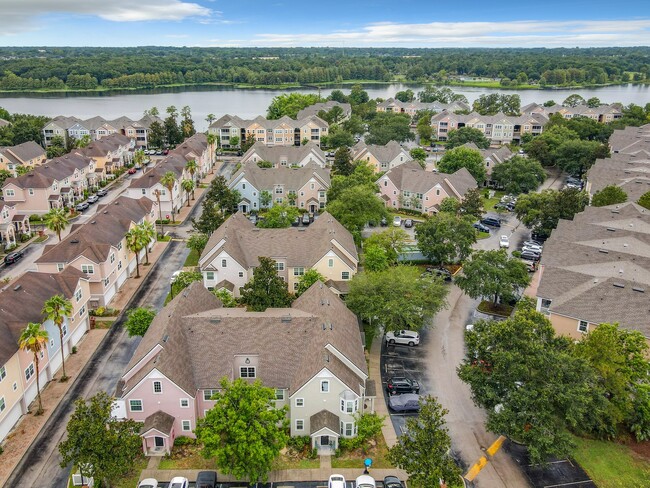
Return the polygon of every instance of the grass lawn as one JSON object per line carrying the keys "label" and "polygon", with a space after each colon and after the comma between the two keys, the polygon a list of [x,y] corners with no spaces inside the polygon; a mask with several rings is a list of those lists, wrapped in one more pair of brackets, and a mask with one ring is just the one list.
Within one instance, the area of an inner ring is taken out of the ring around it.
{"label": "grass lawn", "polygon": [[49,237],[48,235],[38,236],[33,242],[36,243],[38,243],[46,241]]}
{"label": "grass lawn", "polygon": [[102,320],[96,319],[95,322],[94,328],[97,329],[110,329],[114,323],[116,321],[114,320]]}
{"label": "grass lawn", "polygon": [[577,448],[574,453],[574,458],[585,470],[599,488],[617,488],[650,486],[650,460],[641,456],[628,447],[617,443],[586,439],[576,437]]}
{"label": "grass lawn", "polygon": [[506,193],[503,191],[494,191],[494,197],[488,198],[482,197],[483,207],[486,212],[492,212],[496,211],[494,207]]}
{"label": "grass lawn", "polygon": [[479,231],[477,234],[477,240],[480,240],[485,239],[490,237],[490,233],[483,232]]}
{"label": "grass lawn", "polygon": [[365,338],[366,350],[370,350],[374,339],[377,332],[376,328],[370,326],[370,324],[364,322],[364,330]]}
{"label": "grass lawn", "polygon": [[275,470],[298,469],[318,469],[320,466],[320,462],[319,458],[314,459],[302,458],[297,458],[293,456],[286,454],[281,454],[273,463],[272,469]]}
{"label": "grass lawn", "polygon": [[194,267],[198,266],[198,262],[200,257],[199,253],[196,250],[192,249],[189,254],[184,264],[184,267]]}
{"label": "grass lawn", "polygon": [[369,458],[373,459],[372,468],[383,469],[390,469],[395,467],[387,460],[388,449],[382,434],[377,440],[376,444],[368,449],[366,453],[359,449],[351,452],[346,452],[337,457],[331,457],[332,468],[356,468],[362,470],[364,467],[364,459]]}
{"label": "grass lawn", "polygon": [[202,456],[201,451],[201,446],[191,444],[182,446],[176,446],[172,448],[171,455],[162,458],[159,469],[168,470],[197,469],[216,470],[217,467],[214,459],[207,459]]}
{"label": "grass lawn", "polygon": [[480,312],[493,315],[498,315],[506,317],[510,316],[512,312],[514,307],[504,304],[495,304],[491,301],[483,300],[476,309]]}
{"label": "grass lawn", "polygon": [[160,242],[168,242],[171,240],[171,236],[167,235],[166,236],[162,236],[158,235],[157,240]]}

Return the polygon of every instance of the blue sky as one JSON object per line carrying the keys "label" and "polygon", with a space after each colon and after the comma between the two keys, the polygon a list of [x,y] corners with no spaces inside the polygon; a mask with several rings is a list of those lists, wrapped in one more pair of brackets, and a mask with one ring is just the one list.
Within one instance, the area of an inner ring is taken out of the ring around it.
{"label": "blue sky", "polygon": [[34,45],[57,46],[127,46],[150,45],[199,46],[326,46],[346,47],[367,46],[443,47],[566,47],[650,45],[650,3],[646,0],[613,1],[609,0],[476,1],[392,0],[339,0],[300,2],[285,0],[253,0],[233,2],[217,0],[0,0],[0,46]]}

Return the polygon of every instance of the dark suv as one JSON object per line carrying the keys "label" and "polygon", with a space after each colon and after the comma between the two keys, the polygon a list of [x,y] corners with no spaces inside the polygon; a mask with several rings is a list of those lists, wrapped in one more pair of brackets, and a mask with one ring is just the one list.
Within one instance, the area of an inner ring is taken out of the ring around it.
{"label": "dark suv", "polygon": [[420,390],[420,387],[418,382],[409,378],[403,377],[394,377],[388,379],[386,387],[388,393],[391,395],[406,393],[414,393],[418,394]]}
{"label": "dark suv", "polygon": [[214,471],[202,471],[198,473],[196,481],[196,488],[215,488],[217,483],[217,473]]}
{"label": "dark suv", "polygon": [[6,256],[5,256],[4,260],[5,264],[13,264],[24,256],[24,251],[18,251],[10,253]]}
{"label": "dark suv", "polygon": [[479,222],[485,225],[499,228],[501,226],[501,222],[497,218],[491,217],[486,217],[484,218]]}

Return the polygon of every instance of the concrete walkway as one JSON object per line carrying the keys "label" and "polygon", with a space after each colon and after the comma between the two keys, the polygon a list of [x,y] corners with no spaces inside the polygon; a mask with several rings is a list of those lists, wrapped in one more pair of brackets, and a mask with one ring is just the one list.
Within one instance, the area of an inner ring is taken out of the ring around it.
{"label": "concrete walkway", "polygon": [[383,435],[388,448],[393,447],[398,441],[398,436],[395,430],[393,423],[390,418],[384,394],[385,394],[384,388],[382,383],[380,366],[381,354],[382,336],[374,337],[369,356],[369,371],[370,379],[375,381],[376,389],[375,412],[380,416],[384,416],[385,418],[382,429]]}

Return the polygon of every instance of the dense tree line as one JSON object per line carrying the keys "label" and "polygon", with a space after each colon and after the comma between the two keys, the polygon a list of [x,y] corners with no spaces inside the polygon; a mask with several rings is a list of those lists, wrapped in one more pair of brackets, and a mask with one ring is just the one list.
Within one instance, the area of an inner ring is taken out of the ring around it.
{"label": "dense tree line", "polygon": [[308,84],[354,80],[388,81],[400,76],[413,81],[446,81],[451,76],[467,76],[488,77],[504,81],[504,85],[535,83],[546,86],[602,84],[646,80],[650,72],[650,47],[618,48],[560,49],[489,49],[325,48],[186,48],[164,47],[102,48],[53,48],[3,47],[0,52],[0,90],[78,89],[111,88],[143,88],[175,84],[236,83],[260,85],[295,84]]}

